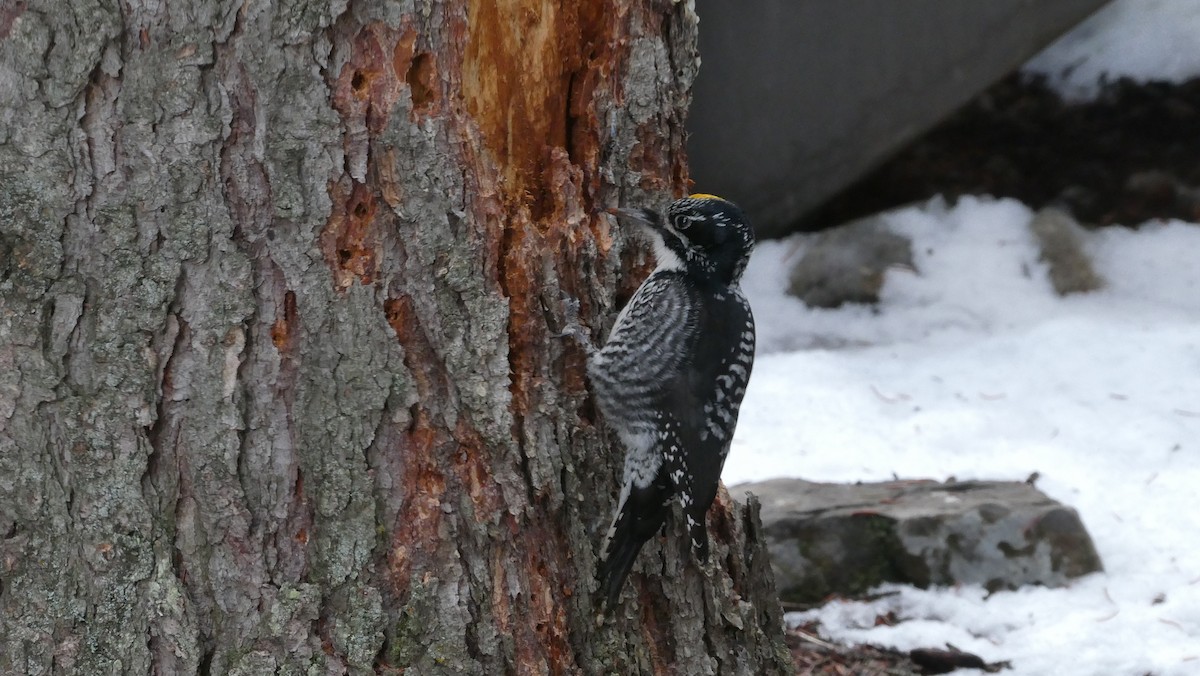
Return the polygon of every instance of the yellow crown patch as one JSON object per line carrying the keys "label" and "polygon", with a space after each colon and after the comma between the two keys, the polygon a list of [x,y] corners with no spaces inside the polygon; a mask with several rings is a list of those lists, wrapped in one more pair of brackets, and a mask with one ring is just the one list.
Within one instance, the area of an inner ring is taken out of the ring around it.
{"label": "yellow crown patch", "polygon": [[692,199],[712,199],[723,200],[719,196],[703,193],[696,193],[688,196]]}

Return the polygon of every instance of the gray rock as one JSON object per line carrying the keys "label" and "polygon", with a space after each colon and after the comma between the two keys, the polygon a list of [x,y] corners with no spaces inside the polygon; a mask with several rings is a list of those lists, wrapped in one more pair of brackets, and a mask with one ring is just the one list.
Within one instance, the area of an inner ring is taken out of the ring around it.
{"label": "gray rock", "polygon": [[1040,259],[1048,265],[1050,279],[1056,291],[1060,296],[1097,290],[1105,284],[1102,277],[1096,272],[1082,246],[1084,230],[1070,214],[1058,208],[1048,207],[1039,211],[1031,221],[1030,226],[1038,241],[1041,252]]}
{"label": "gray rock", "polygon": [[892,266],[913,266],[910,240],[890,230],[882,218],[877,215],[855,221],[817,234],[813,242],[791,271],[788,291],[811,307],[834,308],[846,303],[876,303],[888,268]]}
{"label": "gray rock", "polygon": [[972,481],[968,482],[902,481],[865,484],[821,484],[792,478],[736,486],[730,493],[751,492],[760,498],[762,521],[781,598],[788,602],[815,603],[833,594],[854,596],[887,581],[923,587],[975,583],[993,591],[1027,585],[1062,586],[1075,577],[1102,570],[1101,560],[1077,513],[1025,483]]}

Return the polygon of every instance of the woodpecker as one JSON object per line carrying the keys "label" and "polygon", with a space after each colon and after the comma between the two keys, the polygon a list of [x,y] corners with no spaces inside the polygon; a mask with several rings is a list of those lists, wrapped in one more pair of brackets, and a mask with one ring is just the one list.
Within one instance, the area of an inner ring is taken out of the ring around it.
{"label": "woodpecker", "polygon": [[613,608],[642,545],[666,523],[672,497],[681,505],[693,549],[700,561],[707,561],[709,545],[705,516],[717,493],[719,477],[731,443],[754,359],[755,329],[751,308],[738,286],[756,240],[751,225],[737,205],[713,195],[697,194],[673,201],[663,212],[644,208],[609,210],[618,220],[638,226],[652,244],[657,266],[620,312],[606,342],[597,349],[577,320],[577,305],[568,300],[566,334],[575,338],[588,353],[587,372],[598,407],[625,448],[623,480],[616,508],[602,548],[602,556],[597,575],[606,608]]}

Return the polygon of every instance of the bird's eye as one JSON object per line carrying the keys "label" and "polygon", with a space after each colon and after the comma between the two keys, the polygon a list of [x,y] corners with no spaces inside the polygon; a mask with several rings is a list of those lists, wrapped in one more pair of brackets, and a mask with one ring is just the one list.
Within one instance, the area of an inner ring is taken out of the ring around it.
{"label": "bird's eye", "polygon": [[674,218],[673,226],[680,231],[686,231],[692,224],[692,218],[684,215],[679,215]]}

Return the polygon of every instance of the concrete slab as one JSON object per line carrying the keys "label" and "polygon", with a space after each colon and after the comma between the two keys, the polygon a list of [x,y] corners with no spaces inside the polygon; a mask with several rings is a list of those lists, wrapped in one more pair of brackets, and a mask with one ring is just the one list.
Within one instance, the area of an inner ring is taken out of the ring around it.
{"label": "concrete slab", "polygon": [[1027,59],[1104,4],[1106,0],[906,0],[897,3],[874,0],[699,0],[701,65],[690,116],[689,158],[697,189],[732,199],[749,212],[762,237],[782,236],[797,218],[873,168],[906,143]]}

